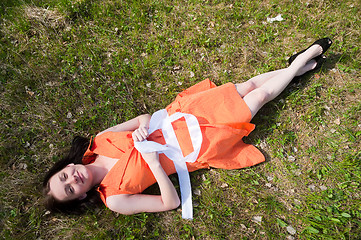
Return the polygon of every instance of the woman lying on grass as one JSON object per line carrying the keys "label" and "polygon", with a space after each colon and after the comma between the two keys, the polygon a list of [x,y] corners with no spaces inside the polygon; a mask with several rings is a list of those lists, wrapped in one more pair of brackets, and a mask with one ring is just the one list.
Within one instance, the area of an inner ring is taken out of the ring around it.
{"label": "woman lying on grass", "polygon": [[[143,115],[105,130],[90,140],[79,137],[75,138],[69,155],[53,167],[46,176],[43,183],[47,207],[51,209],[62,209],[87,198],[87,192],[97,186],[102,200],[111,210],[123,214],[135,214],[141,212],[157,212],[170,210],[178,207],[180,203],[178,195],[168,175],[178,172],[179,177],[184,176],[186,180],[179,181],[187,184],[187,176],[188,172],[211,167],[227,169],[235,169],[251,166],[264,161],[264,156],[254,146],[243,143],[242,137],[248,135],[255,127],[250,121],[264,104],[278,96],[295,77],[320,67],[326,58],[322,55],[332,44],[331,39],[325,38],[317,41],[308,48],[290,58],[288,68],[270,72],[254,77],[244,83],[236,84],[228,83],[217,87],[207,79],[187,89],[178,95],[174,102],[165,109],[157,112],[153,116]],[[157,182],[160,189],[160,195],[150,195],[142,194],[143,190]],[[182,173],[182,167],[186,166],[186,174]]]}

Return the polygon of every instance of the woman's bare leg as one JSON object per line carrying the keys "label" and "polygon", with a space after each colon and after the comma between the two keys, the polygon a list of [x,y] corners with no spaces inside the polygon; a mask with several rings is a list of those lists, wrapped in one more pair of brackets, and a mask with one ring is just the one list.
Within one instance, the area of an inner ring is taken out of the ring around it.
{"label": "woman's bare leg", "polygon": [[[238,87],[237,89],[250,109],[253,117],[264,104],[272,100],[280,94],[287,86],[291,82],[294,77],[303,72],[307,69],[311,70],[316,66],[316,62],[312,60],[314,58],[318,56],[322,53],[322,47],[318,45],[314,45],[298,56],[297,57],[288,68],[283,69],[269,73],[259,77],[255,77],[249,84],[248,81],[243,85],[246,87]],[[253,89],[248,92],[246,92],[250,89]],[[248,84],[249,86],[245,85]]]}

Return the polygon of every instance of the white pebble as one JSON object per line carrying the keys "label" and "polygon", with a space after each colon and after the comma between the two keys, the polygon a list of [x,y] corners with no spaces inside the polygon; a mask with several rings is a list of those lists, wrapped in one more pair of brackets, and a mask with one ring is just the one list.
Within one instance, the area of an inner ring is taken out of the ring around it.
{"label": "white pebble", "polygon": [[262,216],[254,216],[253,218],[252,216],[252,221],[258,224],[261,224],[262,220]]}
{"label": "white pebble", "polygon": [[290,225],[289,224],[286,228],[286,229],[288,232],[289,233],[292,235],[296,234],[296,230]]}
{"label": "white pebble", "polygon": [[272,23],[275,21],[281,21],[285,20],[283,19],[281,14],[278,14],[276,17],[272,18],[267,18],[267,22]]}
{"label": "white pebble", "polygon": [[223,183],[221,186],[221,188],[227,188],[228,186],[228,184],[227,183]]}
{"label": "white pebble", "polygon": [[51,212],[50,211],[46,211],[43,216],[45,216],[51,214]]}
{"label": "white pebble", "polygon": [[20,163],[19,165],[19,169],[21,169],[26,170],[27,168],[27,164],[25,163]]}
{"label": "white pebble", "polygon": [[288,155],[288,161],[292,162],[295,161],[296,158],[295,157],[290,155],[289,157]]}
{"label": "white pebble", "polygon": [[242,230],[247,230],[247,228],[244,224],[240,224]]}
{"label": "white pebble", "polygon": [[298,170],[294,170],[293,172],[296,176],[300,176],[302,173],[300,169],[296,169]]}
{"label": "white pebble", "polygon": [[200,189],[195,189],[193,192],[196,196],[200,196],[201,194],[201,193]]}
{"label": "white pebble", "polygon": [[308,187],[311,191],[315,191],[315,187],[316,188],[314,184],[310,184]]}

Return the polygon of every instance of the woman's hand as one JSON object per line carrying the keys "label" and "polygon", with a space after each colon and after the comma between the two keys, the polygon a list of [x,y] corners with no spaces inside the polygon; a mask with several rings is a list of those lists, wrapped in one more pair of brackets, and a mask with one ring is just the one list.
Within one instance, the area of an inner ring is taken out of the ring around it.
{"label": "woman's hand", "polygon": [[142,125],[140,126],[132,133],[133,140],[136,142],[140,142],[146,139],[149,135],[147,126]]}

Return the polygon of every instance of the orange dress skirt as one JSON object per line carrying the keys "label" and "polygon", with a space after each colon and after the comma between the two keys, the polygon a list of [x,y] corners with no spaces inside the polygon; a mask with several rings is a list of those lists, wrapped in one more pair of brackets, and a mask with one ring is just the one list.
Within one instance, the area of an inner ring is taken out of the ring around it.
{"label": "orange dress skirt", "polygon": [[[197,159],[194,163],[186,163],[190,172],[200,169],[212,167],[226,169],[237,169],[252,166],[264,161],[264,156],[257,148],[242,141],[243,137],[248,135],[255,128],[254,124],[249,123],[251,119],[251,113],[248,107],[237,91],[234,84],[228,83],[218,87],[207,79],[178,94],[174,102],[165,107],[169,115],[177,112],[188,113],[197,117],[201,130],[203,138],[202,146]],[[84,155],[83,161],[84,165],[90,163],[96,154],[119,159],[100,184],[98,190],[103,201],[106,205],[106,198],[113,195],[122,194],[138,194],[157,181],[154,177],[146,162],[142,159],[141,155],[134,147],[132,132],[126,132],[106,132],[96,137]],[[191,152],[193,148],[184,118],[181,118],[172,123],[176,136],[184,156]],[[173,162],[163,154],[159,154],[160,162],[165,171],[169,175],[176,172]],[[157,130],[149,136],[147,140],[165,144],[161,130]]]}

